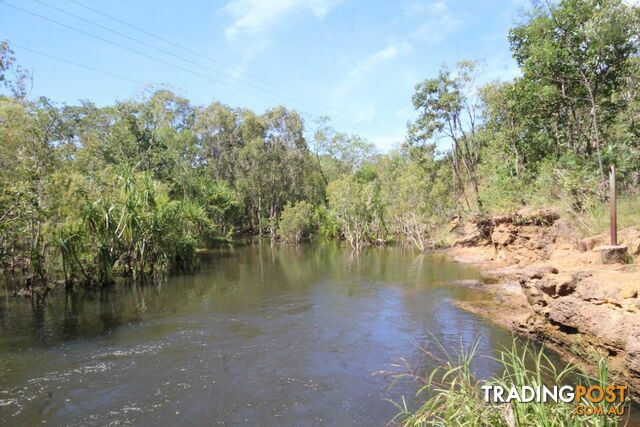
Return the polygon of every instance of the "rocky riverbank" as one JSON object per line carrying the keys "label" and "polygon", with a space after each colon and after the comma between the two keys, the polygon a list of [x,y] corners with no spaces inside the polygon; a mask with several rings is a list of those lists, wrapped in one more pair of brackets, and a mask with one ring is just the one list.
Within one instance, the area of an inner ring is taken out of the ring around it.
{"label": "rocky riverbank", "polygon": [[617,383],[629,384],[637,400],[640,392],[640,230],[632,228],[620,230],[618,241],[628,249],[623,263],[615,262],[607,258],[606,243],[609,238],[608,234],[584,238],[553,209],[522,210],[516,214],[496,216],[490,218],[477,216],[465,224],[453,224],[452,228],[459,236],[454,246],[446,250],[456,261],[475,264],[480,268],[485,279],[482,283],[461,283],[461,285],[478,287],[486,291],[487,298],[479,302],[460,302],[459,306],[487,317],[521,335],[542,341],[565,357],[590,370],[601,356],[607,357],[611,373]]}

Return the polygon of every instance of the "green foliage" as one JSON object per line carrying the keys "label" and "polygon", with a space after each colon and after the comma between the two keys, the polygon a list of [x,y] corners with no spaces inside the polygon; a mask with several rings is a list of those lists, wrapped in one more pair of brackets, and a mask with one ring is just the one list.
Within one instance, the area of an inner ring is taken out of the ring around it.
{"label": "green foliage", "polygon": [[400,410],[394,421],[398,422],[405,426],[432,426],[477,425],[533,427],[544,426],[596,426],[601,427],[618,425],[620,419],[612,416],[574,416],[574,403],[532,402],[488,403],[484,401],[484,393],[480,387],[487,385],[496,385],[508,390],[514,385],[518,390],[523,386],[562,385],[567,383],[604,386],[608,385],[608,373],[605,359],[600,359],[598,377],[590,377],[579,374],[576,367],[570,364],[560,368],[545,354],[544,347],[536,350],[529,344],[522,345],[514,340],[512,347],[498,352],[496,359],[500,366],[502,372],[491,378],[479,379],[473,374],[472,367],[478,345],[477,339],[468,349],[462,348],[453,356],[445,352],[446,360],[426,378],[418,376],[411,371],[395,375],[416,379],[423,384],[417,395],[429,394],[422,405],[414,410],[409,409],[405,401],[397,405]]}
{"label": "green foliage", "polygon": [[527,17],[509,32],[509,42],[522,74],[512,81],[479,86],[480,64],[466,60],[419,83],[412,100],[418,116],[409,126],[406,144],[400,150],[381,155],[364,138],[335,131],[324,118],[311,132],[298,112],[277,106],[262,114],[217,103],[199,107],[163,87],[149,87],[140,96],[101,108],[89,102],[59,108],[45,98],[30,100],[23,95],[30,76],[21,72],[8,43],[0,43],[0,81],[13,95],[0,98],[0,266],[5,273],[23,273],[31,280],[48,281],[62,276],[67,283],[109,283],[119,276],[139,277],[176,267],[186,269],[194,265],[197,249],[221,238],[231,240],[237,233],[254,233],[297,243],[313,231],[323,238],[345,238],[354,249],[391,241],[409,242],[420,251],[452,241],[447,227],[451,218],[479,211],[511,211],[527,204],[561,204],[589,229],[597,229],[607,192],[604,169],[614,162],[619,169],[620,191],[629,200],[635,200],[640,179],[640,112],[639,9],[620,0],[563,0],[549,5],[535,4]]}
{"label": "green foliage", "polygon": [[[640,74],[638,64],[640,22],[638,8],[618,0],[565,0],[551,4],[539,3],[534,5],[526,19],[510,31],[509,38],[514,56],[520,66],[522,75],[511,82],[494,82],[480,88],[482,120],[476,134],[480,149],[480,162],[478,166],[480,202],[486,211],[514,210],[525,204],[564,204],[578,216],[603,203],[607,196],[606,168],[614,162],[617,166],[621,191],[633,192],[638,182],[639,171],[637,127]],[[426,80],[432,84],[433,99],[425,104],[448,107],[433,110],[431,114],[416,121],[414,133],[439,131],[432,126],[444,117],[439,111],[456,112],[460,103],[453,90],[444,90],[453,85],[454,80],[442,73],[438,79]],[[465,183],[473,188],[475,184],[470,176],[464,176]],[[425,89],[419,87],[415,97],[424,96]]]}
{"label": "green foliage", "polygon": [[86,199],[77,219],[68,218],[64,224],[59,225],[54,234],[53,242],[61,256],[62,267],[67,283],[71,282],[75,276],[79,276],[82,283],[103,285],[114,281],[114,273],[136,279],[148,274],[154,275],[173,265],[183,269],[192,268],[196,260],[196,250],[201,243],[201,237],[211,230],[212,222],[205,209],[191,200],[170,200],[166,187],[151,178],[149,173],[144,172],[134,173],[126,167],[123,172],[115,177],[115,182],[103,184],[109,189],[105,195],[94,200]]}
{"label": "green foliage", "polygon": [[321,204],[324,199],[324,184],[317,163],[310,153],[302,136],[303,122],[297,113],[278,107],[261,116],[215,104],[201,110],[191,106],[188,101],[164,89],[151,89],[139,99],[121,102],[112,107],[98,108],[91,103],[57,108],[45,99],[26,103],[17,98],[0,98],[0,167],[0,265],[5,272],[18,271],[44,282],[62,276],[69,286],[75,283],[104,285],[121,276],[139,279],[146,275],[154,275],[173,267],[187,270],[195,265],[197,249],[220,237],[229,239],[238,231],[268,229],[273,235],[284,205],[301,200]]}
{"label": "green foliage", "polygon": [[312,231],[313,223],[313,218],[315,211],[313,205],[305,201],[300,201],[294,205],[290,204],[286,205],[280,217],[278,228],[278,234],[282,240],[288,243],[299,244],[304,237],[309,237]]}
{"label": "green foliage", "polygon": [[335,179],[344,174],[355,173],[362,165],[375,159],[376,153],[375,147],[364,139],[356,135],[348,135],[337,131],[328,125],[328,118],[322,117],[313,137],[313,147],[322,170],[323,177],[327,183]]}
{"label": "green foliage", "polygon": [[553,5],[534,7],[530,20],[510,31],[509,38],[515,58],[521,67],[524,76],[514,83],[534,95],[529,102],[529,97],[523,98],[528,105],[529,125],[538,127],[554,139],[553,143],[556,153],[569,151],[576,155],[595,162],[601,181],[605,179],[605,155],[607,142],[613,143],[611,126],[618,114],[627,108],[627,102],[622,94],[633,70],[633,58],[638,54],[638,42],[637,35],[640,29],[637,10],[620,0],[565,0]]}
{"label": "green foliage", "polygon": [[446,213],[438,210],[440,200],[438,196],[432,197],[431,191],[436,180],[429,176],[428,172],[417,163],[409,161],[400,154],[396,154],[397,160],[393,159],[382,166],[382,196],[384,200],[384,217],[390,233],[394,235],[405,239],[421,251],[428,249],[428,240],[435,224],[443,223],[442,216],[446,217]]}
{"label": "green foliage", "polygon": [[321,205],[314,208],[313,221],[317,226],[317,235],[324,239],[329,240],[333,239],[337,240],[340,239],[341,233],[340,227],[336,219],[331,210],[324,205]]}
{"label": "green foliage", "polygon": [[466,193],[465,180],[470,183],[478,210],[483,208],[479,194],[479,178],[477,174],[477,166],[480,161],[481,141],[477,136],[480,111],[480,101],[476,80],[479,72],[477,61],[459,61],[454,72],[443,67],[436,78],[427,79],[417,85],[412,99],[415,109],[419,111],[419,115],[415,122],[410,125],[408,141],[413,147],[431,143],[444,139],[451,143],[450,158],[458,193],[465,201],[467,209],[471,209],[471,204]]}
{"label": "green foliage", "polygon": [[383,209],[379,183],[376,177],[372,177],[369,173],[365,172],[361,175],[346,175],[329,183],[327,189],[328,205],[333,217],[339,226],[342,234],[354,249],[358,250],[365,245],[381,240],[384,236]]}

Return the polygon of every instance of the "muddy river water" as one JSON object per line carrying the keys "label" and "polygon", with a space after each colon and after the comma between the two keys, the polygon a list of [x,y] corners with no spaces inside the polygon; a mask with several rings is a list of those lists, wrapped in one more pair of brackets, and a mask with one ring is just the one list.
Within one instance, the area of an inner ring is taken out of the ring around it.
{"label": "muddy river water", "polygon": [[[204,256],[199,271],[189,275],[172,275],[156,286],[115,286],[105,290],[67,296],[63,291],[51,293],[43,312],[34,314],[27,300],[3,296],[0,302],[0,424],[19,425],[275,425],[382,426],[398,412],[391,402],[415,393],[416,383],[402,380],[390,388],[391,378],[379,372],[396,369],[392,365],[403,359],[418,369],[428,370],[436,363],[418,347],[436,349],[435,340],[451,351],[480,337],[480,355],[511,343],[511,334],[455,307],[455,298],[474,298],[473,291],[453,284],[456,280],[478,278],[474,269],[448,260],[442,255],[420,255],[403,248],[370,249],[356,257],[351,250],[333,245],[304,245],[298,248],[254,244],[212,251]],[[490,359],[478,358],[476,369],[479,375],[491,375],[499,368]]]}

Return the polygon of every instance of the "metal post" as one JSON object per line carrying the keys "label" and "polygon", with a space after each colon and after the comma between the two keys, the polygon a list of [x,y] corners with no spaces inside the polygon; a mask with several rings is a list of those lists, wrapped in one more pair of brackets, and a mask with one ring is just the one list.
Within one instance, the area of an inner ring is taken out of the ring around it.
{"label": "metal post", "polygon": [[615,164],[611,164],[610,169],[610,224],[611,242],[611,246],[617,246],[617,213],[616,190],[616,175]]}

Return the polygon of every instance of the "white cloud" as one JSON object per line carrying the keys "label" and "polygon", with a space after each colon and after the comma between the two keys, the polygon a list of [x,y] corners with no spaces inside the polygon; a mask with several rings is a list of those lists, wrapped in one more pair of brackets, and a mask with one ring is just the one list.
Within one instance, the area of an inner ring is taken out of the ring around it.
{"label": "white cloud", "polygon": [[321,19],[329,13],[331,9],[341,2],[341,0],[231,0],[220,10],[224,13],[230,15],[233,21],[225,30],[225,36],[230,40],[234,38],[239,34],[246,34],[255,35],[266,31],[282,20],[292,15],[311,12],[316,18]]}
{"label": "white cloud", "polygon": [[412,44],[405,42],[393,44],[372,54],[365,59],[359,62],[348,72],[345,80],[341,86],[336,91],[335,95],[339,98],[343,96],[359,83],[362,78],[372,72],[380,64],[393,59],[400,55],[407,54],[412,51]]}
{"label": "white cloud", "polygon": [[442,41],[450,34],[456,30],[461,26],[461,20],[454,15],[444,1],[438,1],[427,4],[413,3],[409,10],[414,18],[419,18],[422,23],[415,31],[411,33],[410,37],[424,42],[435,43]]}
{"label": "white cloud", "polygon": [[379,64],[385,61],[393,59],[400,53],[405,53],[411,50],[411,45],[408,43],[402,43],[395,45],[391,45],[386,48],[375,53],[370,56],[365,60],[357,64],[348,74],[352,77],[356,77],[361,74],[368,73]]}

